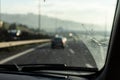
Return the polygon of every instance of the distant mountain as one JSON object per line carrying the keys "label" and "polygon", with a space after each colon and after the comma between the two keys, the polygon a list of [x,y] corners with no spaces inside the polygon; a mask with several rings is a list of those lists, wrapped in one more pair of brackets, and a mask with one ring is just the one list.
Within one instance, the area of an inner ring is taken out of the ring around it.
{"label": "distant mountain", "polygon": [[[58,31],[59,28],[61,28],[65,30],[82,30],[83,29],[81,24],[76,22],[64,20],[62,20],[50,17],[42,15],[40,17],[40,22],[41,26],[40,27],[45,30],[48,31]],[[27,27],[32,27],[37,29],[38,27],[38,15],[32,14],[1,14],[1,19],[4,21],[11,23],[23,24],[29,26]]]}
{"label": "distant mountain", "polygon": [[[77,22],[66,20],[59,19],[47,16],[41,15],[40,16],[40,28],[43,29],[48,32],[53,32],[61,30],[61,29],[65,31],[67,30],[68,31],[85,31],[89,32],[87,31],[93,31],[91,30],[96,31],[104,31],[104,26],[100,26],[91,24],[85,24]],[[35,14],[30,13],[28,14],[8,14],[2,13],[1,15],[1,19],[6,22],[10,23],[14,23],[21,24],[28,26],[28,27],[38,29],[38,20],[39,16]]]}

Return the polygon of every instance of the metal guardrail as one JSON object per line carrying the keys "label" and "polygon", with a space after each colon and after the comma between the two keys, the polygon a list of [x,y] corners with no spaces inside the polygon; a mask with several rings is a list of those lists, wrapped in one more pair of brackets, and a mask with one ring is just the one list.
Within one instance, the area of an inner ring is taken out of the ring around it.
{"label": "metal guardrail", "polygon": [[108,46],[108,42],[106,41],[100,42],[95,39],[92,39],[93,42],[100,46],[102,45],[103,46]]}
{"label": "metal guardrail", "polygon": [[93,42],[97,43],[97,45],[101,46],[101,43],[95,39],[92,39]]}
{"label": "metal guardrail", "polygon": [[16,41],[4,42],[0,42],[0,48],[3,48],[16,46],[29,44],[38,43],[49,42],[51,40],[49,39],[42,39],[38,40],[28,40],[20,41]]}

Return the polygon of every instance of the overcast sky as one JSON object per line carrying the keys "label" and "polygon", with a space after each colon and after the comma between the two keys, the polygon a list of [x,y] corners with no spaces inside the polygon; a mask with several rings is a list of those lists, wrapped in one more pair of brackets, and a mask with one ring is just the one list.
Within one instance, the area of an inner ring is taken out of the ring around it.
{"label": "overcast sky", "polygon": [[108,26],[113,25],[111,24],[112,22],[115,9],[116,1],[117,0],[46,0],[44,3],[44,0],[1,0],[1,12],[3,13],[20,14],[24,14],[31,13],[38,14],[38,6],[40,1],[40,10],[42,15],[45,15],[58,18],[65,20],[70,20],[78,22],[94,24],[104,25],[106,22]]}

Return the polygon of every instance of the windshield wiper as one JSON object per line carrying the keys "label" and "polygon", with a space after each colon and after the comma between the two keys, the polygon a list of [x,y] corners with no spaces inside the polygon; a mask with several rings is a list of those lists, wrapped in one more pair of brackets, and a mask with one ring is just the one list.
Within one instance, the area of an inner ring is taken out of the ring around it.
{"label": "windshield wiper", "polygon": [[27,65],[23,65],[22,70],[23,71],[28,72],[42,70],[58,70],[56,71],[60,70],[59,71],[63,70],[68,71],[78,71],[91,72],[98,72],[98,68],[94,68],[84,67],[78,67],[68,66],[65,64],[25,64]]}
{"label": "windshield wiper", "polygon": [[86,77],[90,77],[92,76],[89,76],[93,74],[94,76],[94,73],[98,72],[98,68],[94,68],[82,67],[74,67],[68,66],[65,64],[25,64],[19,65],[15,64],[13,65],[0,65],[0,73],[4,73],[17,74],[23,75],[38,76],[43,76],[43,77],[45,76],[50,77],[54,77],[67,78],[69,76],[77,76]]}
{"label": "windshield wiper", "polygon": [[25,64],[19,65],[15,64],[13,65],[0,65],[0,71],[6,71],[4,70],[9,71],[15,71],[26,72],[30,72],[42,70],[52,70],[63,71],[61,70],[68,71],[77,71],[92,72],[98,72],[98,68],[94,68],[84,67],[78,67],[68,66],[65,64]]}
{"label": "windshield wiper", "polygon": [[15,65],[0,65],[0,72],[3,71],[19,71],[18,67],[14,64]]}
{"label": "windshield wiper", "polygon": [[44,69],[42,68],[47,69],[45,68],[49,69],[47,68],[58,67],[62,67],[67,65],[63,64],[20,64],[22,65],[14,64],[6,64],[4,65],[0,65],[0,71],[25,71],[23,70],[27,71],[31,71],[29,70],[33,71],[38,69],[36,68],[39,68]]}
{"label": "windshield wiper", "polygon": [[70,76],[74,76],[83,77],[87,77],[91,78],[96,75],[93,75],[98,72],[98,68],[94,68],[82,67],[78,67],[68,66],[65,64],[30,64],[32,65],[28,64],[26,66],[25,64],[23,68],[22,66],[22,71],[25,72],[32,73],[32,75],[35,74],[36,76],[36,74],[40,75],[38,74],[42,75],[40,74],[49,75],[56,76],[54,75],[59,76],[64,76],[66,79],[66,75],[67,77]]}

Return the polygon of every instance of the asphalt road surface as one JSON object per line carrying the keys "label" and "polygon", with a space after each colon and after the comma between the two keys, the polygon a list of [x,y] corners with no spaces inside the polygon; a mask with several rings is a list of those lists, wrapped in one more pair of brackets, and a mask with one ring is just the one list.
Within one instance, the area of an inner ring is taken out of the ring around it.
{"label": "asphalt road surface", "polygon": [[83,42],[84,41],[79,40],[79,41],[70,40],[72,41],[68,41],[66,47],[63,49],[51,49],[50,44],[50,43],[45,44],[41,46],[42,45],[37,46],[33,49],[32,50],[27,52],[26,54],[19,56],[15,57],[17,58],[14,57],[14,59],[9,59],[11,60],[7,59],[9,60],[3,63],[6,64],[14,64],[12,63],[21,64],[65,64],[69,66],[75,66],[79,67],[77,66],[84,67],[96,67],[96,64],[94,59],[93,58],[93,57],[90,52],[86,46]]}

